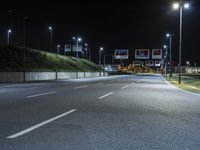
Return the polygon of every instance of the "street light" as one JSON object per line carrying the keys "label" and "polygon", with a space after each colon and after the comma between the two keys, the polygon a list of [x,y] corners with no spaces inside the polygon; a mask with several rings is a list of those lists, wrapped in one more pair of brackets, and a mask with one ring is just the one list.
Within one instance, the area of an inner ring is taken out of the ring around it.
{"label": "street light", "polygon": [[180,14],[180,30],[179,35],[180,33],[179,38],[179,85],[181,82],[181,60],[182,62],[181,57],[182,51],[181,53],[182,49],[182,27],[183,13],[183,6],[186,10],[187,9],[190,7],[189,3],[185,3],[185,5],[182,0],[180,0],[180,3],[174,3],[173,5],[173,9],[178,10],[179,8]]}
{"label": "street light", "polygon": [[168,49],[167,45],[165,45],[162,47],[166,50],[165,55],[165,75],[167,78],[167,73],[168,59]]}
{"label": "street light", "polygon": [[166,36],[167,37],[170,39],[170,48],[169,46],[170,50],[170,80],[172,77],[172,37],[176,35],[175,34],[171,34],[167,33]]}
{"label": "street light", "polygon": [[8,29],[7,34],[7,45],[11,44],[10,43],[10,35],[12,31],[11,29]]}
{"label": "street light", "polygon": [[77,52],[77,59],[79,57],[78,54],[78,45],[79,47],[78,43],[82,41],[83,40],[79,37],[80,38],[77,38],[77,50],[76,48]]}
{"label": "street light", "polygon": [[179,9],[180,5],[179,3],[174,3],[173,5],[173,9]]}
{"label": "street light", "polygon": [[79,37],[75,38],[77,37],[72,37],[73,40],[76,41],[76,53],[77,57],[76,55],[77,59],[79,57],[78,54],[78,43],[82,41],[83,40]]}
{"label": "street light", "polygon": [[85,49],[86,55],[85,56],[87,60],[88,57],[88,45],[89,44],[85,43]]}
{"label": "street light", "polygon": [[102,47],[100,47],[99,52],[99,64],[101,64],[101,52],[105,49]]}
{"label": "street light", "polygon": [[53,33],[53,29],[50,25],[48,28],[51,34],[51,39],[50,46],[50,50],[52,53],[52,39]]}
{"label": "street light", "polygon": [[187,9],[191,6],[190,5],[189,3],[185,3],[184,6],[185,9]]}
{"label": "street light", "polygon": [[57,47],[57,54],[61,53],[59,52],[60,50],[60,44],[58,44]]}

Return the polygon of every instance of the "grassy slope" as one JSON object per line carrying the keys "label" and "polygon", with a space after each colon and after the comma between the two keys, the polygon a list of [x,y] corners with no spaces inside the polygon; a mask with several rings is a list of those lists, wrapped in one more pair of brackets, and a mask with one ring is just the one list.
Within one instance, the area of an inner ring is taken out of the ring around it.
{"label": "grassy slope", "polygon": [[200,93],[200,75],[183,75],[182,78],[182,82],[180,85],[178,82],[178,75],[173,75],[173,78],[171,79],[169,79],[169,77],[166,78],[170,83],[182,89],[193,92]]}
{"label": "grassy slope", "polygon": [[[100,71],[100,69],[97,65],[90,61],[88,61],[84,59],[79,59],[72,57],[68,57],[50,53],[42,51],[30,49],[26,49],[26,71]],[[23,71],[23,49],[18,48],[14,47],[0,47],[0,71]]]}

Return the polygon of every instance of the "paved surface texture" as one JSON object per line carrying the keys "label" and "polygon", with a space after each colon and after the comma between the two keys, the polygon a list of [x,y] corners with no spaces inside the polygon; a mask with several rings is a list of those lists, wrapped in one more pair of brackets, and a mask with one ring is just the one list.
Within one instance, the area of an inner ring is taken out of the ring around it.
{"label": "paved surface texture", "polygon": [[110,77],[89,79],[67,80],[35,83],[11,84],[0,84],[0,149],[3,150],[136,150],[200,150],[200,97],[192,94],[183,92],[169,86],[160,75],[125,75],[123,76],[116,76]]}

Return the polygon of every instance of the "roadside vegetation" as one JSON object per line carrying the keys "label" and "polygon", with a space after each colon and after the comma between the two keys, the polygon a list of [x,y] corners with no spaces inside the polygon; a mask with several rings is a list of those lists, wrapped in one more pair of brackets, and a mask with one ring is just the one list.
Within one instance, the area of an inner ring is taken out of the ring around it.
{"label": "roadside vegetation", "polygon": [[198,93],[200,93],[200,75],[182,75],[182,79],[181,77],[182,80],[180,85],[178,82],[179,79],[177,74],[173,74],[173,76],[170,80],[169,76],[167,77],[165,77],[170,83],[182,89],[193,92]]}
{"label": "roadside vegetation", "polygon": [[[90,72],[96,71],[100,71],[101,69],[99,66],[92,62],[84,59],[80,59],[73,57],[69,57],[56,54],[50,53],[43,51],[31,49],[26,49],[26,55],[25,64],[26,71],[92,71]],[[22,48],[12,47],[13,46],[6,47],[0,46],[0,70],[1,72],[12,71],[23,71],[23,50]]]}

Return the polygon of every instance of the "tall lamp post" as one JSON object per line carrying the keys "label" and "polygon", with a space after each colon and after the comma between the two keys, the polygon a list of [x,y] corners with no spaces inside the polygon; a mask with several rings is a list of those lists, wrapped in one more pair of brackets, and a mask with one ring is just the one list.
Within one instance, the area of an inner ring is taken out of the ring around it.
{"label": "tall lamp post", "polygon": [[85,43],[85,50],[86,54],[85,55],[86,59],[88,59],[88,45],[89,44]]}
{"label": "tall lamp post", "polygon": [[170,51],[170,55],[169,53],[170,57],[169,55],[170,59],[170,80],[172,77],[172,37],[176,35],[174,34],[168,34],[170,33],[166,34],[166,38],[167,36],[170,40],[170,47],[169,45]]}
{"label": "tall lamp post", "polygon": [[60,44],[58,44],[57,47],[57,54],[60,54]]}
{"label": "tall lamp post", "polygon": [[163,47],[166,51],[165,52],[165,75],[167,78],[167,73],[168,59],[168,48],[165,44]]}
{"label": "tall lamp post", "polygon": [[99,52],[99,64],[101,64],[101,62],[102,56],[101,58],[102,51],[105,49],[102,47],[100,47]]}
{"label": "tall lamp post", "polygon": [[77,38],[77,50],[76,48],[77,54],[77,58],[79,58],[78,54],[78,50],[79,42],[83,41],[82,40],[81,38]]}
{"label": "tall lamp post", "polygon": [[10,29],[8,29],[7,34],[7,45],[11,44],[10,43],[10,35],[12,32],[12,30]]}
{"label": "tall lamp post", "polygon": [[180,28],[179,35],[180,33],[179,38],[179,67],[178,65],[179,71],[179,84],[181,84],[181,69],[182,71],[181,67],[181,63],[182,59],[181,61],[182,49],[182,27],[183,13],[183,8],[187,9],[191,6],[190,5],[189,3],[184,3],[182,2],[184,1],[180,0],[180,3],[174,3],[173,5],[173,9],[181,11],[180,12]]}
{"label": "tall lamp post", "polygon": [[78,50],[79,42],[83,41],[81,40],[83,39],[79,37],[75,38],[77,37],[73,37],[73,40],[76,41],[76,57],[78,58],[79,57],[78,54]]}
{"label": "tall lamp post", "polygon": [[52,53],[52,46],[53,34],[53,30],[52,26],[49,26],[48,28],[50,32],[51,36],[50,34],[51,37],[50,38],[50,50]]}

